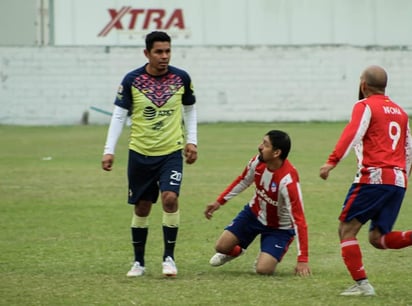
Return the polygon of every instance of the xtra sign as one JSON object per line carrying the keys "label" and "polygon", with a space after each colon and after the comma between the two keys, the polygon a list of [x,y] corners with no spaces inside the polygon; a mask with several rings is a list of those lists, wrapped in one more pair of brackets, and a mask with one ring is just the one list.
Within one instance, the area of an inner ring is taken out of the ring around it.
{"label": "xtra sign", "polygon": [[174,32],[182,31],[186,30],[183,9],[176,9],[168,10],[161,8],[151,8],[147,9],[137,8],[133,8],[130,6],[125,6],[120,9],[110,8],[107,10],[110,17],[109,21],[98,34],[99,37],[107,36],[111,31],[133,31],[162,30],[167,31],[171,30]]}
{"label": "xtra sign", "polygon": [[143,1],[137,1],[125,0],[121,1],[101,0],[73,0],[69,1],[61,0],[54,0],[54,44],[59,45],[144,45],[144,36],[151,31],[158,30],[167,32],[173,39],[174,45],[196,45],[202,36],[191,34],[195,31],[201,34],[201,17],[193,13],[199,9],[199,2],[187,1],[180,1],[176,7],[176,2],[147,0]]}

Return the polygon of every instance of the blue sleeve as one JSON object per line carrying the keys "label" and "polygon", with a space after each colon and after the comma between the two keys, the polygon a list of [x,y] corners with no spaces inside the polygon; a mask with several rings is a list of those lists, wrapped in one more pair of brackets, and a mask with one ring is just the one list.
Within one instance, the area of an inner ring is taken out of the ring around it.
{"label": "blue sleeve", "polygon": [[183,78],[185,90],[182,99],[182,104],[185,105],[191,105],[195,104],[196,100],[194,93],[193,85],[190,76],[186,73],[185,72]]}
{"label": "blue sleeve", "polygon": [[169,70],[173,73],[177,74],[178,75],[182,78],[184,86],[184,93],[182,99],[182,104],[185,105],[191,105],[195,104],[196,100],[194,93],[194,88],[190,77],[188,73],[185,71],[181,69],[177,68],[173,66],[169,66]]}
{"label": "blue sleeve", "polygon": [[129,72],[123,79],[118,89],[114,104],[122,108],[126,109],[130,111],[132,107],[132,95],[131,90],[133,77]]}

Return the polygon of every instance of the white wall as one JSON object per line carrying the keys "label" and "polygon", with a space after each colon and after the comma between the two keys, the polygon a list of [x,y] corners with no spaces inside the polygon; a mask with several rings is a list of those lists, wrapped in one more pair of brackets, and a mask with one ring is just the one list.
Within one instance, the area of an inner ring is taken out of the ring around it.
{"label": "white wall", "polygon": [[[362,69],[371,64],[383,65],[389,73],[388,93],[412,115],[412,98],[409,91],[412,86],[412,48],[364,48],[345,46],[305,46],[299,47],[173,47],[172,64],[187,70],[193,79],[198,102],[198,115],[200,122],[229,121],[274,121],[347,120],[353,104],[357,100],[359,75]],[[111,117],[90,109],[92,105],[111,112],[117,87],[125,73],[145,63],[142,48],[120,47],[113,48],[95,47],[0,47],[0,124],[39,125],[79,124],[84,112],[89,111],[90,123],[107,124]]]}
{"label": "white wall", "polygon": [[[96,107],[110,112],[118,85],[125,73],[143,64],[145,60],[142,51],[144,34],[152,30],[166,30],[172,35],[173,57],[172,64],[187,70],[192,76],[198,100],[199,120],[203,122],[220,121],[274,121],[347,120],[352,106],[357,97],[359,74],[369,64],[383,65],[389,73],[388,93],[412,115],[412,100],[408,92],[412,86],[412,0],[181,0],[177,1],[161,0],[0,0],[0,124],[49,125],[80,123],[83,114],[89,112],[89,123],[108,124],[109,116],[89,108]],[[167,21],[176,10],[181,10],[184,21],[184,29],[173,26],[165,29]],[[97,36],[112,19],[111,14],[121,12],[125,13],[104,36]],[[166,13],[161,22],[156,22],[156,16],[148,14],[150,10]],[[142,11],[133,24],[133,12]],[[146,17],[149,27],[144,29]],[[16,47],[23,44],[27,47]]]}
{"label": "white wall", "polygon": [[40,16],[40,1],[46,1],[44,0],[0,0],[0,46],[35,45],[40,43]]}
{"label": "white wall", "polygon": [[[228,46],[283,45],[346,44],[362,46],[375,45],[412,45],[412,1],[408,0],[230,0],[147,0],[143,1],[127,0],[53,0],[53,28],[55,44],[64,46],[83,45],[142,45],[142,38],[148,32],[154,30],[164,30],[174,35],[174,46]],[[99,35],[105,27],[104,35]]]}

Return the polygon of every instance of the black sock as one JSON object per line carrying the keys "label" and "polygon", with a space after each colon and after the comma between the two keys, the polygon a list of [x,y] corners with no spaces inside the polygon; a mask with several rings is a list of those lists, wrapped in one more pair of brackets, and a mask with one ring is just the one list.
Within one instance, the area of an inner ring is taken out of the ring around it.
{"label": "black sock", "polygon": [[132,227],[131,230],[132,237],[132,241],[134,252],[135,261],[139,262],[141,266],[145,266],[144,258],[145,248],[148,232],[148,228],[138,228]]}
{"label": "black sock", "polygon": [[164,251],[163,260],[165,260],[165,258],[169,256],[173,258],[174,260],[174,250],[176,242],[178,230],[178,227],[171,227],[163,226],[164,247]]}

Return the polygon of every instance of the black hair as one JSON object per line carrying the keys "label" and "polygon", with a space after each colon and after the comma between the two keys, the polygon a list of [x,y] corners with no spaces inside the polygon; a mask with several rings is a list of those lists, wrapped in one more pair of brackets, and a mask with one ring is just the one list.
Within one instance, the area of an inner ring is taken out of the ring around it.
{"label": "black hair", "polygon": [[148,34],[147,33],[145,40],[146,50],[149,51],[153,48],[154,43],[158,41],[163,42],[171,42],[171,38],[167,33],[160,31],[154,31]]}
{"label": "black hair", "polygon": [[291,142],[290,138],[288,134],[282,131],[278,130],[271,130],[266,134],[269,138],[273,148],[273,150],[280,149],[281,153],[280,157],[283,161],[287,158],[290,151],[291,146]]}

